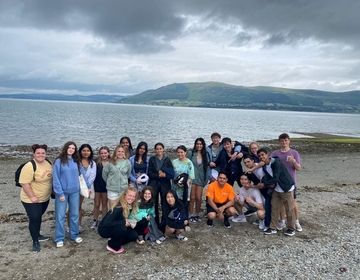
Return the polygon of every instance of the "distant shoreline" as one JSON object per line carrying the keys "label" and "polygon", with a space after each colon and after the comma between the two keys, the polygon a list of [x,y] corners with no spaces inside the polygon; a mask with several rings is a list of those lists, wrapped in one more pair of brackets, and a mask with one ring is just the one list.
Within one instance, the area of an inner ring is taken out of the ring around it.
{"label": "distant shoreline", "polygon": [[0,94],[0,100],[17,100],[24,101],[28,100],[33,101],[39,101],[62,102],[76,102],[96,104],[103,104],[123,105],[138,106],[170,107],[179,108],[195,108],[218,109],[245,110],[261,110],[281,112],[295,112],[314,113],[337,114],[348,114],[352,115],[356,114],[360,114],[360,112],[353,110],[348,111],[332,110],[311,110],[307,108],[300,107],[292,108],[280,108],[272,106],[251,106],[247,104],[243,106],[239,105],[235,105],[230,108],[230,105],[224,106],[207,106],[184,104],[168,104],[156,103],[152,104],[142,103],[130,103],[122,102],[121,99],[125,97],[121,96],[118,100],[111,100],[111,98],[118,98],[114,95],[104,95],[104,97],[111,97],[104,100],[92,100],[91,97],[94,96],[100,96],[98,95],[94,95],[84,96],[80,95],[72,96],[63,95],[63,98],[55,99],[50,98],[18,97],[14,96],[8,97],[4,94]]}

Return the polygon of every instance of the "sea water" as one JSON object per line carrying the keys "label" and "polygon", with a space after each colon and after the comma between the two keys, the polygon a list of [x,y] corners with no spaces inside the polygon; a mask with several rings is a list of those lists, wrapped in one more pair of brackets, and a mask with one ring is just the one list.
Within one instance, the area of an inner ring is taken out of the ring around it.
{"label": "sea water", "polygon": [[198,137],[203,137],[209,144],[211,133],[217,131],[222,135],[238,141],[247,142],[258,140],[276,139],[279,134],[286,132],[292,137],[300,137],[302,133],[325,133],[355,136],[360,136],[360,114],[321,113],[259,110],[229,109],[170,107],[80,102],[0,99],[0,145],[29,145],[35,143],[44,143],[50,146],[61,146],[67,141],[72,140],[79,144],[88,143],[94,147],[99,147],[103,145],[114,147],[122,136],[130,136],[134,146],[140,141],[146,141],[151,147],[157,142],[163,142],[166,147],[176,147],[180,145],[193,146],[194,140]]}

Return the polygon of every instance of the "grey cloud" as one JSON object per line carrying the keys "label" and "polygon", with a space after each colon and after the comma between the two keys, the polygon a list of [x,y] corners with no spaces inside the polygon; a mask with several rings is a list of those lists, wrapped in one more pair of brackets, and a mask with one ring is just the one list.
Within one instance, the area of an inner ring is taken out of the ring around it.
{"label": "grey cloud", "polygon": [[[171,40],[182,35],[186,21],[186,16],[196,16],[208,21],[226,24],[230,23],[240,25],[246,29],[256,29],[270,39],[266,40],[267,45],[294,42],[299,39],[314,38],[325,41],[338,41],[351,45],[360,45],[360,1],[354,0],[319,0],[309,1],[305,0],[293,1],[275,0],[271,1],[259,0],[246,1],[230,0],[226,1],[208,0],[192,0],[176,1],[160,0],[148,1],[134,0],[128,1],[110,0],[106,1],[88,0],[65,0],[59,1],[37,0],[3,0],[0,4],[0,22],[2,26],[24,26],[42,29],[69,30],[79,30],[92,33],[114,43],[124,44],[129,50],[151,52],[165,50],[171,50]],[[240,36],[238,40],[248,39]],[[214,26],[209,24],[208,29]]]}
{"label": "grey cloud", "polygon": [[68,1],[70,0],[58,1],[36,0],[11,1],[5,0],[0,3],[0,20],[1,26],[18,27],[31,27],[44,30],[69,31],[83,31],[91,33],[104,39],[114,44],[117,43],[125,45],[130,51],[147,52],[155,52],[163,50],[171,50],[171,40],[181,34],[184,23],[184,19],[177,15],[171,6],[169,1],[162,0],[152,1],[142,1],[138,0],[126,1],[111,0],[104,2],[93,0],[82,1],[78,0]]}

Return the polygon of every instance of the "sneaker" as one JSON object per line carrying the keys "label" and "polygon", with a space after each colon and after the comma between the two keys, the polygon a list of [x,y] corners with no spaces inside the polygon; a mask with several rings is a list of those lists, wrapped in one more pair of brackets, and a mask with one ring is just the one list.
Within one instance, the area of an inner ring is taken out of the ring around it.
{"label": "sneaker", "polygon": [[194,218],[196,222],[201,222],[201,220],[200,216],[195,216]]}
{"label": "sneaker", "polygon": [[258,219],[252,222],[253,225],[257,225],[257,227],[260,223],[260,221]]}
{"label": "sneaker", "polygon": [[63,241],[59,241],[57,242],[56,243],[56,248],[60,248],[64,246],[64,242]]}
{"label": "sneaker", "polygon": [[158,239],[158,240],[162,242],[163,242],[167,239],[165,238],[167,237],[163,236]]}
{"label": "sneaker", "polygon": [[303,231],[302,227],[299,222],[298,219],[295,223],[295,227],[296,231],[301,232]]}
{"label": "sneaker", "polygon": [[243,215],[238,215],[233,217],[232,220],[233,222],[238,223],[246,223],[247,221],[245,215],[241,214]]}
{"label": "sneaker", "polygon": [[231,227],[231,225],[229,221],[229,218],[225,217],[224,220],[224,227],[228,229],[232,228]]}
{"label": "sneaker", "polygon": [[247,217],[254,215],[256,212],[255,210],[248,210],[244,212],[244,215]]}
{"label": "sneaker", "polygon": [[264,232],[268,230],[270,228],[265,226],[263,230]]}
{"label": "sneaker", "polygon": [[155,243],[158,245],[162,244],[162,240],[161,242],[158,238],[156,241],[155,239]]}
{"label": "sneaker", "polygon": [[79,244],[83,242],[83,239],[82,238],[78,236],[79,237],[77,237],[74,239],[75,243]]}
{"label": "sneaker", "polygon": [[142,235],[140,236],[138,236],[137,243],[141,245],[145,244],[145,241]]}
{"label": "sneaker", "polygon": [[276,226],[276,229],[279,231],[284,230],[282,229],[286,228],[286,224],[284,220],[279,220]]}
{"label": "sneaker", "polygon": [[191,222],[189,223],[197,223],[197,221],[195,217],[190,217],[189,221]]}
{"label": "sneaker", "polygon": [[124,248],[122,247],[118,250],[116,250],[112,248],[108,245],[106,246],[107,250],[115,254],[122,254],[126,252]]}
{"label": "sneaker", "polygon": [[265,235],[270,235],[278,233],[277,232],[277,230],[275,229],[269,228],[265,231],[264,232]]}
{"label": "sneaker", "polygon": [[47,241],[50,239],[48,238],[50,237],[46,236],[40,234],[38,238],[38,241],[41,242]]}
{"label": "sneaker", "polygon": [[259,222],[259,226],[257,227],[261,230],[264,230],[265,229],[265,225],[264,220],[260,220]]}
{"label": "sneaker", "polygon": [[33,242],[32,251],[35,252],[40,252],[41,249],[40,244],[39,242]]}
{"label": "sneaker", "polygon": [[283,233],[287,236],[294,236],[295,234],[295,230],[293,229],[288,229]]}
{"label": "sneaker", "polygon": [[186,241],[189,239],[187,237],[180,234],[175,236],[177,237],[176,238],[181,241]]}
{"label": "sneaker", "polygon": [[213,224],[213,220],[208,219],[207,222],[208,227],[213,227],[214,225]]}
{"label": "sneaker", "polygon": [[96,220],[94,220],[91,226],[91,230],[92,229],[96,230],[98,226],[98,221]]}

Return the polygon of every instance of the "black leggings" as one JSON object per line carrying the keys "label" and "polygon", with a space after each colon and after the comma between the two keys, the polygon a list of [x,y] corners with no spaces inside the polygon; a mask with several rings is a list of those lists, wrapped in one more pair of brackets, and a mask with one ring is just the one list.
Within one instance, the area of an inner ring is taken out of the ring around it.
{"label": "black leggings", "polygon": [[115,250],[119,250],[122,246],[123,245],[130,242],[136,241],[138,237],[138,235],[144,235],[145,230],[148,225],[148,221],[145,218],[138,222],[137,222],[136,226],[134,229],[128,228],[124,230],[119,227],[119,225],[108,228],[107,231],[102,234],[103,237],[108,236],[107,238],[111,238],[108,242],[108,246]]}
{"label": "black leggings", "polygon": [[38,237],[39,237],[42,219],[42,216],[45,212],[48,206],[49,202],[49,199],[48,201],[39,203],[26,203],[22,201],[22,203],[26,211],[29,221],[29,229],[33,242],[38,242]]}

